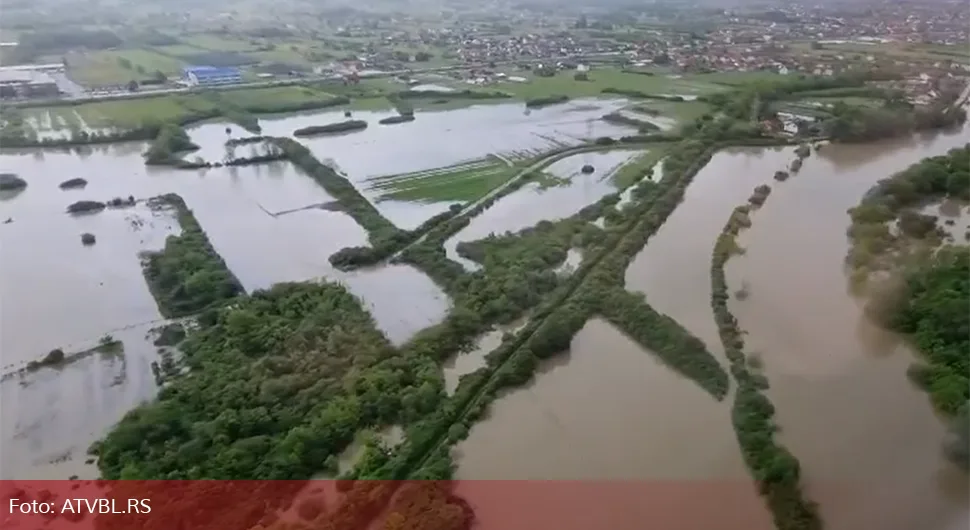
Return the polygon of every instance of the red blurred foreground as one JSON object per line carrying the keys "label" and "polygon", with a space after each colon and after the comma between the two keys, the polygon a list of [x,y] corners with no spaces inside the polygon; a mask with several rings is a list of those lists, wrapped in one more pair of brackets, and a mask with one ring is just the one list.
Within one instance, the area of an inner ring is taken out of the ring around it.
{"label": "red blurred foreground", "polygon": [[441,482],[423,481],[313,481],[0,481],[0,526],[3,530],[66,529],[87,530],[247,530],[252,528],[350,530],[459,530],[474,527],[490,530],[763,530],[773,528],[766,510],[750,481],[472,481]]}

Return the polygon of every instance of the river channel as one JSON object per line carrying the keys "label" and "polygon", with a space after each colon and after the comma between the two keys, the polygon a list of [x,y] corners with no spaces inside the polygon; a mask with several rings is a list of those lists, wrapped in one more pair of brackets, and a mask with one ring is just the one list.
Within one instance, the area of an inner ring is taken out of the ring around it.
{"label": "river channel", "polygon": [[848,210],[875,182],[928,156],[938,155],[967,141],[967,128],[957,131],[857,146],[829,145],[807,159],[801,171],[782,184],[771,179],[775,170],[784,169],[794,157],[791,148],[733,149],[719,152],[695,178],[682,203],[627,270],[627,288],[643,292],[655,309],[672,316],[721,354],[710,306],[710,255],[715,240],[734,206],[744,203],[756,184],[769,183],[773,190],[765,206],[752,215],[754,225],[738,239],[747,254],[728,261],[727,272],[730,289],[747,288],[750,297],[730,304],[747,336],[748,348],[762,358],[772,387],[767,393],[777,408],[782,442],[800,459],[809,497],[819,502],[826,528],[837,530],[872,528],[884,530],[934,529],[967,519],[967,479],[941,457],[944,426],[934,413],[925,394],[913,387],[904,373],[916,354],[900,337],[872,326],[862,314],[861,301],[849,295],[843,261],[847,252]]}

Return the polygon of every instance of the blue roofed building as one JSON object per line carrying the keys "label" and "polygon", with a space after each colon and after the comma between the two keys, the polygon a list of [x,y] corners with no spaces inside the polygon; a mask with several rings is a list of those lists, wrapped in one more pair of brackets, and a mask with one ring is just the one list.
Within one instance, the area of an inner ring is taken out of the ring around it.
{"label": "blue roofed building", "polygon": [[194,86],[215,86],[239,83],[243,80],[239,68],[227,67],[203,66],[192,66],[183,69],[183,77],[188,84]]}

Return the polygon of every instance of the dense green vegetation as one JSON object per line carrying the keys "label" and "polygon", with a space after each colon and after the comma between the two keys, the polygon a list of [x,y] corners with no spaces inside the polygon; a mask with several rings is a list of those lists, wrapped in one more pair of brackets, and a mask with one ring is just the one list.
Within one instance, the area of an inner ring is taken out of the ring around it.
{"label": "dense green vegetation", "polygon": [[328,134],[366,129],[368,125],[366,121],[360,120],[347,120],[347,121],[315,126],[309,126],[298,129],[293,132],[293,136],[304,137],[323,134]]}
{"label": "dense green vegetation", "polygon": [[624,125],[638,128],[640,133],[648,133],[652,131],[656,131],[660,129],[660,127],[653,123],[645,120],[640,120],[626,116],[618,112],[613,112],[603,115],[601,119],[610,123],[614,123],[620,125]]}
{"label": "dense green vegetation", "polygon": [[[362,428],[393,423],[404,425],[407,435],[404,443],[388,451],[370,444],[349,478],[449,479],[453,471],[448,446],[464,437],[501,390],[530,380],[540,360],[562,353],[589,318],[601,313],[671,366],[718,398],[725,396],[729,379],[710,353],[674,321],[651,310],[642,299],[622,291],[624,273],[631,260],[676,207],[694,175],[726,139],[716,123],[700,125],[699,138],[682,141],[672,148],[664,162],[664,178],[655,184],[645,180],[637,188],[637,200],[619,212],[614,208],[619,195],[609,195],[569,219],[462,245],[460,252],[481,262],[482,268],[471,273],[446,257],[441,245],[497,200],[528,181],[524,178],[474,207],[468,215],[448,219],[429,229],[425,238],[408,247],[398,259],[413,264],[429,274],[452,297],[452,309],[442,323],[424,330],[396,351],[385,342],[357,301],[340,287],[326,284],[286,284],[242,298],[230,308],[207,312],[182,344],[189,372],[167,383],[158,401],[130,413],[98,447],[102,471],[108,478],[304,478],[332,466],[333,458]],[[306,148],[290,139],[274,139],[308,175],[318,180],[372,234],[398,234],[344,179],[312,158]],[[453,397],[445,399],[438,364],[473,343],[476,337],[498,324],[511,322],[528,313],[530,323],[487,356],[487,367],[463,377]],[[361,527],[380,512],[400,483],[353,482],[341,505],[326,515],[331,528]],[[471,515],[449,492],[424,484],[394,503],[402,513],[447,513],[460,519]],[[582,249],[584,261],[569,277],[554,272],[570,248]],[[606,215],[608,228],[602,231],[591,222]],[[777,141],[754,139],[752,144]]]}
{"label": "dense green vegetation", "polygon": [[413,242],[432,229],[456,215],[462,210],[461,204],[452,204],[448,210],[431,217],[413,230],[399,230],[391,237],[380,239],[369,247],[346,247],[329,256],[329,261],[336,267],[343,270],[348,270],[377,264],[389,258],[395,253]]}
{"label": "dense green vegetation", "polygon": [[184,129],[176,124],[165,124],[159,130],[155,139],[144,154],[145,163],[149,165],[175,165],[181,160],[178,154],[199,149],[199,146],[193,143]]}
{"label": "dense green vegetation", "polygon": [[201,319],[201,327],[181,343],[182,362],[192,370],[188,376],[174,378],[160,393],[158,399],[129,413],[98,447],[100,469],[106,478],[303,479],[326,467],[362,428],[421,416],[437,404],[442,385],[435,366],[419,358],[396,354],[355,297],[337,284],[281,284],[241,299],[233,306]]}
{"label": "dense green vegetation", "polygon": [[728,375],[701,340],[691,334],[673,319],[654,310],[642,294],[629,292],[620,288],[615,288],[606,292],[599,306],[602,315],[637,342],[657,355],[666,365],[698,384],[719,401],[726,396],[729,385]]}
{"label": "dense green vegetation", "polygon": [[414,121],[415,118],[413,114],[402,114],[404,115],[393,116],[385,118],[379,120],[379,124],[391,124],[404,123]]}
{"label": "dense green vegetation", "polygon": [[156,301],[162,314],[168,318],[193,314],[224,305],[244,292],[241,285],[212,246],[202,228],[179,195],[169,194],[152,199],[151,204],[155,207],[174,208],[182,232],[177,236],[169,236],[162,251],[144,253],[142,263],[143,271],[150,290]]}
{"label": "dense green vegetation", "polygon": [[0,191],[6,191],[21,190],[27,187],[27,181],[12,173],[0,173]]}
{"label": "dense green vegetation", "polygon": [[[966,410],[970,394],[970,312],[966,309],[970,295],[970,249],[962,245],[941,245],[944,239],[936,218],[916,211],[923,205],[945,198],[964,200],[970,199],[970,144],[941,156],[929,157],[880,182],[868,192],[859,205],[848,211],[853,221],[848,233],[852,244],[847,260],[854,269],[853,280],[860,284],[866,282],[873,271],[887,271],[892,275],[873,290],[867,309],[868,314],[885,326],[911,335],[924,358],[909,370],[910,377],[928,392],[935,407],[952,418],[956,437],[966,439]],[[968,455],[952,443],[947,446],[946,454],[965,467]],[[889,229],[894,221],[899,230],[895,233]]]}
{"label": "dense green vegetation", "polygon": [[614,94],[636,99],[650,99],[675,102],[683,102],[684,98],[680,96],[668,96],[649,93],[643,91],[630,89],[624,89],[612,87],[608,87],[601,90],[603,94]]}
{"label": "dense green vegetation", "polygon": [[570,98],[565,95],[549,95],[549,96],[526,99],[525,104],[527,108],[538,108],[567,102]]}
{"label": "dense green vegetation", "polygon": [[470,201],[476,200],[514,177],[520,170],[507,164],[496,157],[489,156],[481,159],[452,166],[400,174],[369,178],[370,188],[381,193],[381,199],[388,199],[425,202]]}
{"label": "dense green vegetation", "polygon": [[768,380],[756,370],[745,354],[743,332],[728,306],[729,295],[723,266],[731,256],[742,251],[735,240],[739,232],[752,224],[749,217],[750,207],[746,204],[735,209],[718,239],[713,251],[711,269],[712,295],[711,303],[721,342],[738,386],[732,408],[732,420],[745,461],[759,486],[759,491],[766,499],[774,518],[776,528],[780,530],[818,530],[823,526],[814,503],[804,498],[800,482],[800,466],[798,460],[775,439],[778,427],[774,420],[774,406],[762,392],[768,388]]}
{"label": "dense green vegetation", "polygon": [[[961,148],[952,150],[946,155],[926,158],[904,170],[880,182],[868,192],[859,205],[848,211],[852,221],[848,234],[852,243],[847,261],[855,269],[854,278],[857,283],[864,283],[869,272],[876,270],[892,270],[897,266],[898,255],[921,245],[914,245],[914,240],[929,238],[929,244],[935,243],[933,238],[937,236],[936,221],[912,210],[927,202],[949,197],[961,200],[970,200],[970,144]],[[898,219],[902,237],[893,234],[890,228],[890,222]]]}
{"label": "dense green vegetation", "polygon": [[927,108],[906,106],[873,108],[861,106],[850,106],[838,101],[832,108],[832,118],[826,121],[826,131],[833,141],[861,142],[908,134],[914,131],[943,128],[962,123],[966,120],[966,111],[960,107],[950,107],[948,103],[940,102]]}
{"label": "dense green vegetation", "polygon": [[906,273],[903,292],[888,318],[891,328],[912,335],[918,348],[924,355],[923,361],[914,365],[910,371],[911,377],[927,390],[936,408],[950,416],[956,416],[970,399],[970,277],[970,248],[963,246],[947,246],[934,254],[929,263]]}
{"label": "dense green vegetation", "polygon": [[511,95],[503,92],[495,91],[491,91],[471,90],[467,89],[458,91],[447,91],[423,90],[417,91],[413,90],[399,91],[391,96],[402,99],[476,99],[482,100],[493,99],[509,99]]}

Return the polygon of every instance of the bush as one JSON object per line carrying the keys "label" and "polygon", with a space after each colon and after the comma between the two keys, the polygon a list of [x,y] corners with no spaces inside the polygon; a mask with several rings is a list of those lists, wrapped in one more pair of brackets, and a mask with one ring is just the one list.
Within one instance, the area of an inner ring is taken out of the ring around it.
{"label": "bush", "polygon": [[324,125],[303,127],[294,131],[293,136],[302,137],[324,134],[331,134],[349,131],[362,130],[367,128],[367,122],[362,120],[349,120],[341,122]]}

